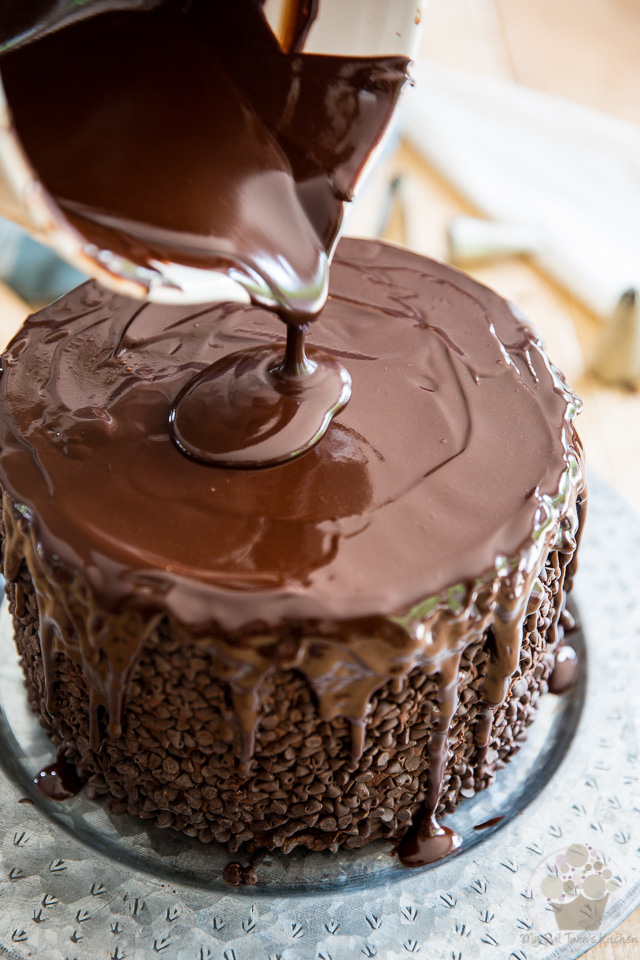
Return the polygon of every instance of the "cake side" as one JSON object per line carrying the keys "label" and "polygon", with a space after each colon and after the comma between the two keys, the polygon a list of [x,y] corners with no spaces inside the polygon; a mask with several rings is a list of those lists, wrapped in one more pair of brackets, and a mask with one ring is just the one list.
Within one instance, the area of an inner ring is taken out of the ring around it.
{"label": "cake side", "polygon": [[[38,628],[37,598],[25,567],[7,590],[31,706],[63,756],[76,765],[91,794],[111,796],[110,809],[152,820],[159,828],[171,827],[206,842],[218,840],[234,851],[243,843],[288,851],[299,845],[313,850],[355,848],[376,839],[400,840],[424,806],[428,782],[428,748],[441,679],[438,673],[429,676],[417,666],[400,681],[387,681],[370,697],[361,757],[353,764],[351,730],[347,718],[321,719],[311,685],[295,670],[277,669],[266,678],[260,691],[255,744],[250,764],[242,770],[234,746],[239,733],[229,700],[229,687],[219,679],[213,649],[183,642],[165,620],[153,630],[131,675],[120,735],[105,734],[98,750],[91,747],[90,693],[80,664],[58,652],[46,681]],[[447,757],[436,815],[453,812],[461,800],[488,786],[499,769],[517,752],[547,687],[557,645],[553,629],[563,600],[556,552],[549,555],[539,578],[543,593],[539,607],[526,618],[517,667],[503,703],[496,709],[486,746],[475,742],[483,708],[482,691],[493,644],[486,633],[466,647],[461,657],[456,709],[447,740]]]}

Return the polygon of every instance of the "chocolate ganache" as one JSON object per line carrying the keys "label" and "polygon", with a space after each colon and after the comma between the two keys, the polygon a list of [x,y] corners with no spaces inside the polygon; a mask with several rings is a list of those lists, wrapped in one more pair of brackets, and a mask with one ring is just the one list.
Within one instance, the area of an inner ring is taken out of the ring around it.
{"label": "chocolate ganache", "polygon": [[215,651],[219,679],[228,685],[238,777],[250,776],[256,733],[263,718],[259,692],[273,671],[291,668],[312,686],[320,718],[346,717],[351,726],[351,768],[357,770],[365,745],[370,704],[384,684],[399,692],[413,669],[436,680],[437,711],[426,747],[428,769],[423,815],[400,849],[406,863],[426,863],[456,847],[457,837],[436,823],[465,650],[490,637],[473,734],[481,765],[489,742],[493,713],[504,702],[519,661],[524,624],[548,597],[555,598],[546,620],[547,643],[554,648],[583,496],[580,446],[572,424],[577,401],[522,321],[500,297],[452,268],[382,244],[344,239],[337,248],[323,321],[309,330],[310,345],[347,362],[354,394],[319,444],[298,459],[259,471],[227,470],[184,458],[167,435],[166,423],[176,395],[195,375],[238,350],[271,348],[282,340],[274,315],[258,306],[228,304],[190,308],[138,304],[88,283],[28,320],[4,354],[0,388],[0,481],[4,490],[5,576],[17,583],[23,561],[34,583],[49,711],[56,712],[55,658],[61,653],[80,665],[90,694],[91,750],[121,735],[129,683],[151,631],[165,622],[189,643]]}
{"label": "chocolate ganache", "polygon": [[2,81],[20,140],[44,185],[87,240],[139,263],[156,259],[211,269],[228,269],[247,285],[253,297],[285,311],[290,322],[308,322],[320,310],[326,296],[327,261],[337,237],[344,210],[370,152],[382,137],[406,77],[406,57],[371,58],[305,54],[300,49],[317,4],[287,4],[294,12],[306,9],[284,39],[290,48],[284,51],[267,21],[260,0],[193,1],[185,3],[165,2],[146,12],[120,10],[89,16],[1,54]]}
{"label": "chocolate ganache", "polygon": [[[117,11],[90,16],[10,50],[1,58],[2,78],[19,137],[43,184],[81,235],[94,246],[150,267],[161,261],[228,273],[247,289],[253,301],[274,307],[289,327],[285,351],[264,349],[230,355],[183,391],[171,413],[171,434],[184,453],[213,464],[242,467],[271,465],[301,454],[320,439],[332,418],[350,398],[350,374],[338,360],[319,351],[306,357],[303,336],[326,299],[328,264],[348,202],[367,159],[386,128],[406,77],[406,57],[366,58],[304,54],[301,47],[317,13],[317,2],[285,3],[282,41],[273,34],[260,0],[193,0],[187,3],[163,3],[148,11]],[[252,411],[250,418],[240,416],[233,402],[242,391],[241,407]]]}

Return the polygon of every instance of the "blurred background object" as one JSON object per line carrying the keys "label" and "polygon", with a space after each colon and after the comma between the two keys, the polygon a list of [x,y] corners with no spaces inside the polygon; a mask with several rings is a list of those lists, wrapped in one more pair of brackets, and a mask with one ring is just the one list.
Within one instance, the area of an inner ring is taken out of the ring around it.
{"label": "blurred background object", "polygon": [[32,308],[37,308],[55,299],[84,280],[85,276],[67,263],[46,247],[34,240],[20,227],[0,216],[0,278]]}
{"label": "blurred background object", "polygon": [[635,391],[640,383],[640,295],[637,289],[631,287],[621,297],[617,308],[610,323],[604,332],[592,364],[592,371],[603,383],[617,385]]}
{"label": "blurred background object", "polygon": [[[539,234],[534,262],[603,320],[609,320],[623,292],[640,281],[640,128],[568,100],[519,85],[510,80],[480,77],[421,60],[414,65],[416,87],[406,95],[400,118],[401,131],[409,144],[489,221],[498,221]],[[486,260],[497,253],[487,236]]]}

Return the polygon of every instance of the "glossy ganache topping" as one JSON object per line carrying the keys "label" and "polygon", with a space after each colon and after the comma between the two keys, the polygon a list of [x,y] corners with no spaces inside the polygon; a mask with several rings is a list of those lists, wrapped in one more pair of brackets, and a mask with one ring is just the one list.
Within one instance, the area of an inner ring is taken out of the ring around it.
{"label": "glossy ganache topping", "polygon": [[[267,349],[282,340],[282,327],[273,314],[258,307],[233,304],[188,308],[135,303],[88,282],[29,319],[4,353],[0,389],[0,482],[32,524],[45,562],[80,570],[99,606],[109,611],[133,604],[160,609],[196,632],[208,633],[212,622],[228,633],[299,621],[393,616],[455,584],[464,584],[495,565],[497,556],[512,557],[531,536],[545,496],[554,496],[567,465],[573,398],[525,326],[499,296],[451,268],[379,243],[345,240],[339,245],[331,276],[331,292],[320,324],[309,334],[310,345],[345,362],[353,380],[353,396],[317,446],[294,461],[257,471],[216,468],[184,457],[169,438],[167,424],[171,407],[185,384],[211,364],[248,347]],[[240,390],[236,401],[230,405],[238,422],[253,415]]]}
{"label": "glossy ganache topping", "polygon": [[2,81],[17,134],[40,180],[87,243],[93,243],[108,267],[108,251],[150,268],[159,263],[230,272],[255,299],[282,310],[289,322],[307,323],[321,309],[326,295],[327,265],[341,225],[345,203],[350,200],[368,156],[383,135],[405,81],[407,57],[354,57],[304,53],[303,46],[319,4],[287,0],[282,6],[289,22],[284,37],[274,34],[261,0],[190,0],[186,2],[151,0],[143,11],[110,8],[124,3],[92,3],[62,29],[43,31],[41,3],[23,18],[36,26],[0,49]]}

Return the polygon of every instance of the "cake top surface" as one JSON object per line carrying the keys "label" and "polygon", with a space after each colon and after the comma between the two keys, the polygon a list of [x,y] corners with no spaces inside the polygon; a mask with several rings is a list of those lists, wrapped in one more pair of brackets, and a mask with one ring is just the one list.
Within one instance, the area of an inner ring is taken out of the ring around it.
{"label": "cake top surface", "polygon": [[309,342],[339,357],[352,374],[353,395],[319,444],[295,461],[262,470],[232,470],[204,465],[182,455],[166,430],[171,404],[186,382],[221,356],[257,344],[283,341],[283,328],[276,316],[258,307],[230,304],[187,308],[141,304],[108,292],[90,281],[30,318],[4,353],[0,392],[0,483],[35,531],[44,563],[80,573],[103,607],[155,606],[193,629],[253,630],[286,622],[357,619],[399,614],[456,584],[469,584],[503,558],[518,557],[541,521],[545,498],[556,497],[572,451],[575,399],[526,326],[500,296],[446,265],[377,242],[342,240],[333,263],[328,304],[309,334]]}

